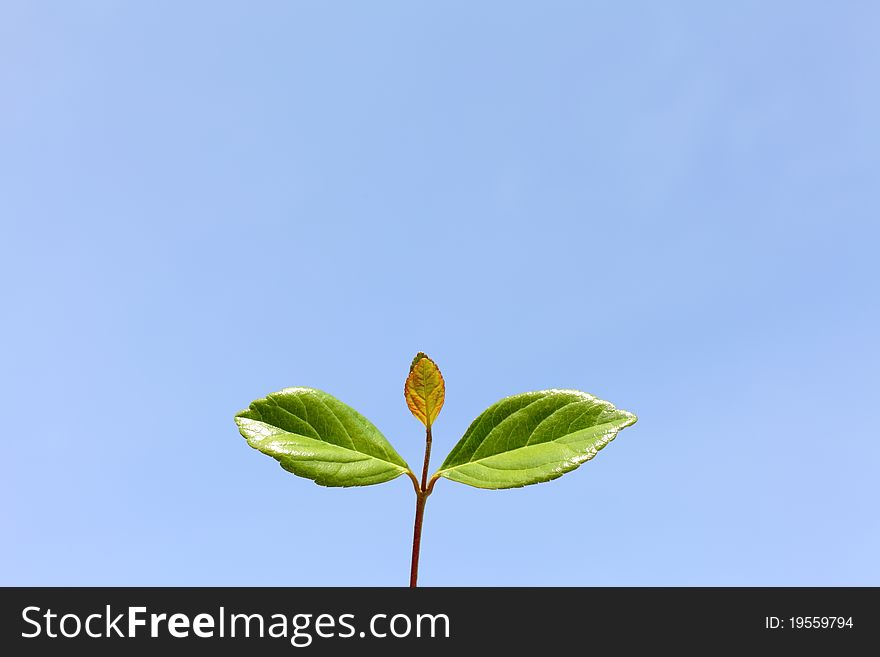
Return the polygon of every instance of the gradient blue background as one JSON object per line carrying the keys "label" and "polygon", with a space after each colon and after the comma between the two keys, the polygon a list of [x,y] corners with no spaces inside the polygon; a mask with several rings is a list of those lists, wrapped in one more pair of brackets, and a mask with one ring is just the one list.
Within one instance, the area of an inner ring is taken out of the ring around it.
{"label": "gradient blue background", "polygon": [[0,269],[4,311],[0,329],[3,413],[0,584],[398,585],[407,582],[413,500],[407,479],[360,490],[325,489],[290,475],[240,439],[231,416],[255,397],[292,384],[324,388],[371,417],[412,465],[419,463],[423,438],[401,395],[412,353],[425,349],[441,364],[449,386],[446,405],[435,429],[436,465],[482,408],[508,394],[547,387],[583,388],[641,416],[593,461],[552,484],[492,493],[441,480],[428,506],[421,581],[428,585],[878,585],[878,323],[880,128],[880,11],[875,3],[615,3],[109,2],[4,2],[0,10]]}

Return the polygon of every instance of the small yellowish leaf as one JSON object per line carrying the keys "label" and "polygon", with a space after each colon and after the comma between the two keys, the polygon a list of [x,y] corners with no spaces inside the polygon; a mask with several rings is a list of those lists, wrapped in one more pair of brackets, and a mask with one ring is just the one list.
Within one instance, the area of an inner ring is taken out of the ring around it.
{"label": "small yellowish leaf", "polygon": [[405,396],[407,404],[413,415],[427,427],[431,426],[439,414],[445,399],[445,382],[439,369],[432,359],[420,351],[414,359],[410,367],[410,371],[405,384]]}

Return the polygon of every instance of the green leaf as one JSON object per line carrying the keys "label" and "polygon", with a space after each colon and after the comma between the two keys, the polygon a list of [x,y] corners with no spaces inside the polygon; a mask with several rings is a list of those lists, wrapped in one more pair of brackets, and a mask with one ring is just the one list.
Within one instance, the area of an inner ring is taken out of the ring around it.
{"label": "green leaf", "polygon": [[409,471],[408,465],[373,424],[358,412],[327,393],[311,388],[298,387],[285,389],[253,402],[248,409],[237,414],[235,420],[240,432],[250,446],[278,460],[283,468],[294,474],[314,480],[319,485],[340,487],[372,485],[389,481]]}
{"label": "green leaf", "polygon": [[637,419],[632,413],[616,409],[612,404],[580,391],[554,389],[519,394],[500,400],[477,417],[434,475],[481,488],[496,489],[520,487],[556,479],[592,458],[624,428],[635,423]]}

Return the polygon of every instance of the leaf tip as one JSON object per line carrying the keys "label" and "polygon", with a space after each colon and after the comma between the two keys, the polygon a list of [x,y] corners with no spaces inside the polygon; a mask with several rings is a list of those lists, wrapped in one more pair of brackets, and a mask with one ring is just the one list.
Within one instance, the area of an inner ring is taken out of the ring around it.
{"label": "leaf tip", "polygon": [[424,358],[431,359],[424,352],[420,351],[414,356],[409,369],[410,373],[415,367],[418,362]]}

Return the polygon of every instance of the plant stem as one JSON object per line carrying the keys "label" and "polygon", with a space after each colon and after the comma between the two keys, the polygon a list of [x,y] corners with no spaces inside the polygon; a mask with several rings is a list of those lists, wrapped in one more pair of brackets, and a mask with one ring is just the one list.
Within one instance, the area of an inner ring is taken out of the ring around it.
{"label": "plant stem", "polygon": [[427,487],[427,479],[432,443],[432,436],[431,425],[426,426],[426,446],[421,482],[421,489],[424,493]]}
{"label": "plant stem", "polygon": [[431,425],[426,426],[426,443],[425,454],[420,486],[416,493],[416,507],[414,525],[412,558],[411,565],[410,587],[416,588],[417,584],[421,537],[425,508],[427,499],[431,492],[427,482],[432,442]]}
{"label": "plant stem", "polygon": [[410,580],[410,587],[414,588],[417,587],[418,571],[422,525],[423,525],[424,512],[427,499],[427,495],[423,492],[418,492],[416,502],[416,509],[414,525],[413,545]]}

